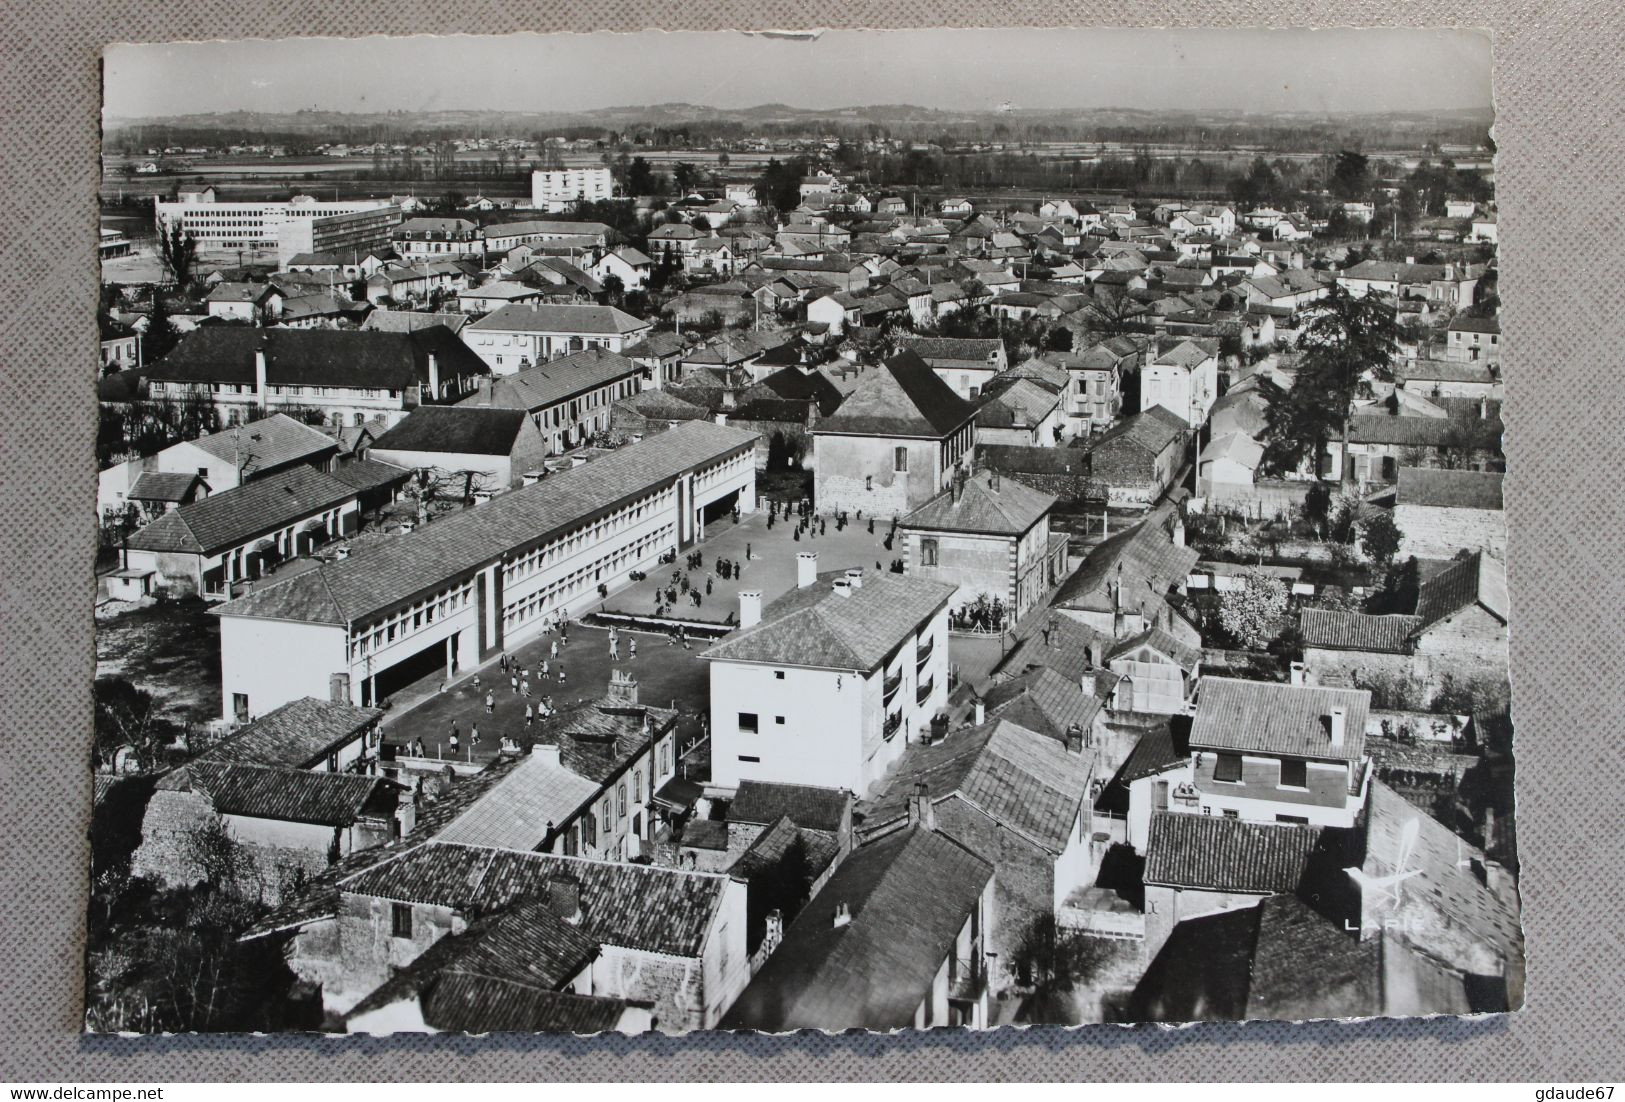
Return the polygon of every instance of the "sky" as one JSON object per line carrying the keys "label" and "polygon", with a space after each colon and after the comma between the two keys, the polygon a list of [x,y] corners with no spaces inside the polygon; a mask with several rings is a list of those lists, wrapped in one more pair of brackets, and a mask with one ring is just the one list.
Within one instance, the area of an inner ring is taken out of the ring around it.
{"label": "sky", "polygon": [[961,110],[992,109],[1007,101],[1020,108],[1234,109],[1252,111],[1366,112],[1490,107],[1490,40],[1478,32],[1401,29],[1340,30],[1016,29],[989,30],[828,31],[813,41],[773,39],[730,32],[305,39],[111,46],[105,51],[105,115],[132,118],[223,111],[504,109],[518,111],[568,111],[674,101],[731,109],[775,102],[809,108],[902,104]]}

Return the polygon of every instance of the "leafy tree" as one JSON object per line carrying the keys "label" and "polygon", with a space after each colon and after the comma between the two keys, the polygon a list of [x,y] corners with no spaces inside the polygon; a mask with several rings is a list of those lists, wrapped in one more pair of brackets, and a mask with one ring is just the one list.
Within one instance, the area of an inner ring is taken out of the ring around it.
{"label": "leafy tree", "polygon": [[698,182],[699,173],[695,165],[688,162],[678,162],[673,169],[673,177],[679,192],[686,196]]}
{"label": "leafy tree", "polygon": [[625,186],[627,193],[634,196],[655,194],[653,171],[645,158],[640,156],[633,158],[627,168]]}
{"label": "leafy tree", "polygon": [[1335,159],[1331,181],[1331,189],[1334,196],[1346,200],[1358,199],[1368,193],[1370,185],[1367,157],[1355,151],[1345,149],[1338,152]]}
{"label": "leafy tree", "polygon": [[622,305],[625,299],[625,290],[624,281],[617,275],[609,274],[601,281],[606,295],[610,303],[618,307]]}
{"label": "leafy tree", "polygon": [[1305,466],[1316,471],[1329,439],[1341,438],[1343,467],[1339,477],[1346,482],[1352,480],[1352,465],[1348,461],[1348,441],[1355,397],[1370,395],[1370,378],[1391,382],[1398,349],[1398,332],[1394,304],[1382,295],[1357,296],[1333,284],[1326,298],[1315,304],[1300,340],[1301,355],[1293,387],[1272,395],[1266,413],[1264,466],[1272,473],[1287,473]]}
{"label": "leafy tree", "polygon": [[119,749],[130,746],[139,770],[149,771],[162,762],[164,747],[173,742],[180,729],[162,715],[151,694],[138,688],[126,678],[115,676],[96,677],[93,687],[95,740],[94,755],[100,761],[111,762]]}
{"label": "leafy tree", "polygon": [[[159,233],[159,252],[164,267],[174,284],[183,289],[190,287],[194,277],[198,244],[195,236],[185,230],[181,222],[177,221]],[[159,296],[155,293],[155,302]]]}
{"label": "leafy tree", "polygon": [[1243,576],[1243,584],[1240,588],[1226,591],[1219,600],[1219,618],[1221,627],[1243,650],[1260,650],[1277,635],[1288,606],[1289,596],[1285,584],[1279,579],[1260,571],[1251,571]]}
{"label": "leafy tree", "polygon": [[1385,568],[1391,565],[1401,545],[1402,534],[1390,511],[1376,511],[1359,524],[1361,542],[1367,556],[1376,564]]}
{"label": "leafy tree", "polygon": [[1032,994],[1022,1016],[1028,1021],[1046,1023],[1071,1023],[1074,1019],[1069,998],[1077,988],[1093,980],[1107,961],[1110,949],[1104,941],[1061,926],[1051,912],[1037,915],[1020,933],[1009,960],[1019,984],[1031,988]]}
{"label": "leafy tree", "polygon": [[1393,614],[1410,615],[1416,607],[1419,591],[1419,563],[1413,555],[1402,562],[1393,562],[1388,566],[1382,584],[1367,600],[1365,611],[1374,614]]}

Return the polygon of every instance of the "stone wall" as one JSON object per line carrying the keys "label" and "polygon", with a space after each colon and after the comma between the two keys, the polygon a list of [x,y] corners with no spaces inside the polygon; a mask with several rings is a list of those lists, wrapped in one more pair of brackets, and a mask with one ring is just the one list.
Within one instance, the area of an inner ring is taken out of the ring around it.
{"label": "stone wall", "polygon": [[1400,558],[1412,556],[1425,559],[1452,559],[1459,550],[1486,548],[1496,557],[1504,559],[1506,552],[1506,534],[1504,511],[1431,507],[1400,504],[1394,508],[1394,519],[1402,535]]}

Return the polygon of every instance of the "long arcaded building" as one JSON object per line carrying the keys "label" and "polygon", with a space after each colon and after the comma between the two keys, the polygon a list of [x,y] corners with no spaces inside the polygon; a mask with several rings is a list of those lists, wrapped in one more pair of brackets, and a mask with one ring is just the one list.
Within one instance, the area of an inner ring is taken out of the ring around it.
{"label": "long arcaded building", "polygon": [[633,570],[647,569],[664,553],[703,538],[705,525],[735,509],[755,510],[754,432],[696,420],[342,559],[261,588],[219,607],[223,700],[226,719],[250,719],[303,696],[337,697],[368,706],[437,669],[453,674],[535,634],[550,613],[577,614],[601,601],[598,586],[618,587]]}

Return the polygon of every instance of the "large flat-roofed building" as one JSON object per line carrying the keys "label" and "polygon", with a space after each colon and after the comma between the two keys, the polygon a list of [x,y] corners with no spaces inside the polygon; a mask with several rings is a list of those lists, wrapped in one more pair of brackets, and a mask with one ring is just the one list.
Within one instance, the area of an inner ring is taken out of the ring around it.
{"label": "large flat-roofed building", "polygon": [[[304,243],[299,239],[317,233],[341,236],[357,227],[341,221],[332,227],[303,225],[361,213],[386,223],[385,229],[399,221],[399,210],[385,200],[363,199],[326,202],[303,195],[284,201],[218,202],[211,188],[200,192],[186,192],[175,200],[160,200],[155,203],[155,221],[160,232],[165,232],[178,223],[184,232],[196,238],[200,254],[240,249],[277,249],[281,257],[284,234],[290,242],[289,257],[299,252],[325,251],[327,247]],[[370,227],[369,220],[363,219],[360,225]]]}
{"label": "large flat-roofed building", "polygon": [[532,204],[534,208],[551,213],[563,212],[579,201],[599,201],[613,197],[613,177],[607,166],[582,166],[573,168],[537,169],[532,171]]}
{"label": "large flat-roofed building", "polygon": [[736,508],[755,510],[754,433],[708,422],[691,422],[416,530],[315,570],[265,586],[220,608],[222,688],[226,716],[260,715],[301,696],[340,697],[366,706],[435,671],[454,672],[532,635],[551,614],[577,614],[601,600],[599,586],[615,589],[635,570],[647,570],[666,551],[688,546],[703,533],[704,523]]}
{"label": "large flat-roofed building", "polygon": [[277,229],[278,264],[286,268],[300,255],[331,254],[357,265],[371,252],[380,251],[389,245],[392,233],[402,220],[399,207],[388,204],[359,210],[284,220]]}

